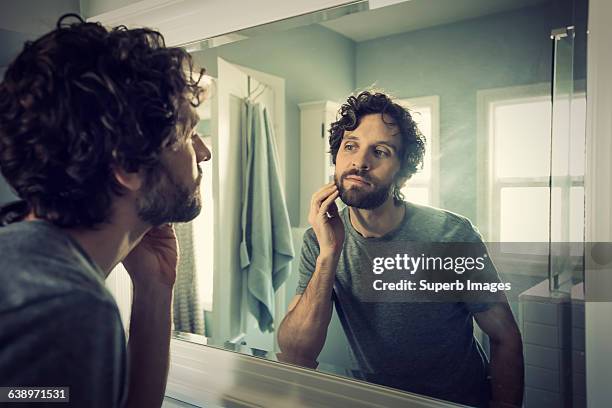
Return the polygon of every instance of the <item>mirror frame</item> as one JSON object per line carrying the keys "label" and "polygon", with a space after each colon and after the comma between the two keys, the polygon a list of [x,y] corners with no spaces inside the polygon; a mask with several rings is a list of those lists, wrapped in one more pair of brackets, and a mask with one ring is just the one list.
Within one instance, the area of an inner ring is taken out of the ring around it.
{"label": "mirror frame", "polygon": [[[261,0],[257,3],[228,0],[201,2],[194,0],[145,0],[88,18],[87,21],[98,21],[107,26],[152,26],[164,33],[168,45],[186,45],[198,38],[210,38],[223,34],[356,2],[343,0],[315,0],[292,2],[273,0]],[[612,155],[612,124],[609,120],[609,113],[612,109],[612,58],[607,45],[612,41],[612,28],[608,24],[612,17],[612,4],[607,0],[589,0],[589,24],[587,74],[587,165],[585,178],[591,181],[585,186],[586,206],[586,240],[592,242],[612,242],[612,216],[608,210],[612,205],[612,186],[609,181],[611,170],[609,159]],[[356,389],[365,393],[360,395],[361,401],[392,402],[392,400],[378,400],[393,394],[399,398],[403,397],[405,406],[445,406],[440,402],[423,401],[421,397],[396,391],[351,380],[247,356],[243,356],[211,347],[204,347],[173,339],[171,343],[172,361],[168,380],[167,395],[189,402],[201,404],[207,391],[216,385],[205,386],[200,379],[207,378],[205,366],[215,367],[223,371],[231,370],[232,365],[243,362],[253,376],[260,369],[269,369],[276,372],[277,377],[268,377],[272,382],[284,375],[296,372],[310,374],[300,376],[297,384],[309,384],[308,392],[323,390],[318,384],[331,384],[330,391],[318,394],[323,398],[330,398],[328,392],[337,394],[350,388],[338,388],[352,385],[351,393]],[[596,405],[610,394],[605,380],[612,362],[612,344],[608,342],[612,335],[612,327],[607,323],[612,312],[612,303],[590,302],[586,306],[586,329],[590,334],[586,339],[587,357],[586,376],[592,379],[587,385],[590,402]],[[612,273],[602,274],[599,269],[586,267],[586,295],[599,293],[601,288],[612,288]],[[114,284],[131,304],[131,289],[122,281]],[[233,9],[240,10],[232,21],[225,20],[224,15]],[[394,399],[394,404],[401,403],[399,399]],[[213,371],[211,379],[219,372]],[[198,24],[207,20],[207,25]]]}

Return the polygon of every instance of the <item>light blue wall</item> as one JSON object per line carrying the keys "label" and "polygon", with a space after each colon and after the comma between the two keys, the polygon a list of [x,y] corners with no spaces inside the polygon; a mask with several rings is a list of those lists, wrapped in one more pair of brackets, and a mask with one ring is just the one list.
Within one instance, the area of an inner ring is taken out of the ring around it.
{"label": "light blue wall", "polygon": [[213,76],[217,75],[216,58],[221,57],[231,62],[285,78],[286,82],[286,132],[287,182],[286,189],[289,213],[292,225],[297,226],[299,222],[300,138],[299,103],[322,100],[341,101],[353,91],[355,80],[355,46],[354,42],[317,24],[278,33],[265,34],[249,39],[192,54],[196,62],[207,69],[208,73]]}
{"label": "light blue wall", "polygon": [[553,17],[551,6],[544,6],[505,13],[378,39],[357,44],[356,57],[356,87],[365,87],[374,83],[400,97],[414,97],[432,95],[440,95],[440,207],[460,213],[475,221],[476,215],[476,181],[477,161],[476,131],[477,127],[476,94],[478,90],[548,82],[551,78],[551,43],[549,38],[551,29],[561,24],[560,19]]}
{"label": "light blue wall", "polygon": [[[2,6],[2,13],[0,17],[0,59],[0,80],[4,78],[4,73],[7,67],[23,48],[25,41],[36,39],[42,34],[54,28],[59,17],[63,14],[70,12],[80,12],[78,0],[47,0],[43,2],[31,0],[18,1],[6,2],[11,4]],[[16,198],[4,178],[0,174],[0,205],[12,201]]]}

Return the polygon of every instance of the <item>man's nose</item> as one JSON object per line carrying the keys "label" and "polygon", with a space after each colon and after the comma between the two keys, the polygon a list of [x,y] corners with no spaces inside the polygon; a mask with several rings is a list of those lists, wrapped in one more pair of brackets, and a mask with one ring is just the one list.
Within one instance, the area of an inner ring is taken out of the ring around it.
{"label": "man's nose", "polygon": [[212,157],[211,151],[200,137],[197,137],[196,144],[195,143],[196,158],[198,163],[204,161],[209,161]]}
{"label": "man's nose", "polygon": [[362,149],[362,150],[356,153],[353,157],[352,166],[360,170],[369,170],[370,168],[370,158],[368,154],[367,149]]}

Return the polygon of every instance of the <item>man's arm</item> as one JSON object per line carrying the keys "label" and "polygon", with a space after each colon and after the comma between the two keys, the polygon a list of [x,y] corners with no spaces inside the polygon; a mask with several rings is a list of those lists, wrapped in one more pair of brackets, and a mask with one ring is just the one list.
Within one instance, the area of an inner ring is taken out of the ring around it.
{"label": "man's arm", "polygon": [[130,366],[130,374],[127,407],[134,408],[145,407],[149,408],[162,407],[169,366],[169,354],[171,323],[171,309],[172,293],[178,260],[178,250],[175,232],[169,224],[150,230],[126,258],[123,263],[132,280],[134,288],[128,347],[128,355]]}
{"label": "man's arm", "polygon": [[316,360],[324,345],[332,313],[332,304],[331,297],[336,268],[338,261],[337,257],[322,258],[320,255],[316,262],[316,269],[306,289],[302,295],[298,295],[292,300],[287,314],[280,325],[278,333],[278,343],[283,355],[281,359],[314,368],[316,364]]}
{"label": "man's arm", "polygon": [[317,258],[308,260],[310,270],[314,269],[310,280],[303,294],[295,297],[292,301],[287,314],[279,326],[278,335],[278,343],[282,352],[279,356],[279,360],[292,362],[311,367],[316,367],[316,360],[324,345],[332,313],[332,290],[339,258],[344,242],[344,227],[334,201],[340,195],[334,183],[329,183],[313,194],[308,219],[314,231],[319,247],[319,252]]}
{"label": "man's arm", "polygon": [[161,407],[164,397],[169,366],[169,351],[171,327],[171,313],[172,287],[146,282],[134,282],[133,302],[130,323],[128,349],[130,372],[127,407]]}
{"label": "man's arm", "polygon": [[488,310],[474,314],[476,321],[481,329],[489,336],[491,349],[490,373],[491,373],[492,408],[513,407],[522,407],[524,380],[524,370],[523,347],[520,332],[507,302],[494,303]]}

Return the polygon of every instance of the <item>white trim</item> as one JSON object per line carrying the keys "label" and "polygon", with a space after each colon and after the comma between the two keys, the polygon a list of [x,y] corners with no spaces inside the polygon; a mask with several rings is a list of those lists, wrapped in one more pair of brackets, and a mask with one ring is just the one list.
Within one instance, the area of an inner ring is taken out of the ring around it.
{"label": "white trim", "polygon": [[203,347],[199,345],[173,339],[171,345],[172,362],[166,392],[166,396],[200,406],[283,407],[349,407],[353,408],[388,407],[428,408],[441,407],[457,407],[458,405],[367,383],[283,363],[275,362],[212,347]]}
{"label": "white trim", "polygon": [[[589,0],[589,25],[587,67],[587,131],[585,192],[586,200],[586,241],[591,242],[612,242],[612,184],[610,180],[612,173],[612,90],[612,56],[609,45],[612,41],[612,29],[609,24],[612,19],[612,3],[608,0]],[[594,299],[609,300],[612,292],[612,271],[609,264],[604,268],[593,262],[590,256],[586,256],[585,286],[586,298],[585,307],[587,403],[589,408],[609,406],[612,399],[610,384],[610,376],[612,364],[612,301],[600,302],[588,301]]]}
{"label": "white trim", "polygon": [[144,14],[153,12],[160,9],[167,9],[179,6],[185,0],[143,0],[132,4],[100,14],[94,17],[86,19],[89,21],[93,20],[101,22],[106,25],[113,26],[123,24],[127,21],[136,20],[144,15]]}
{"label": "white trim", "polygon": [[192,0],[145,0],[89,18],[86,21],[96,21],[110,27],[121,25],[129,27],[149,27],[157,29],[164,35],[167,45],[174,46],[185,44],[292,17],[356,2],[344,0],[319,0],[297,1],[262,0],[250,2],[242,0],[214,0],[210,1]]}

